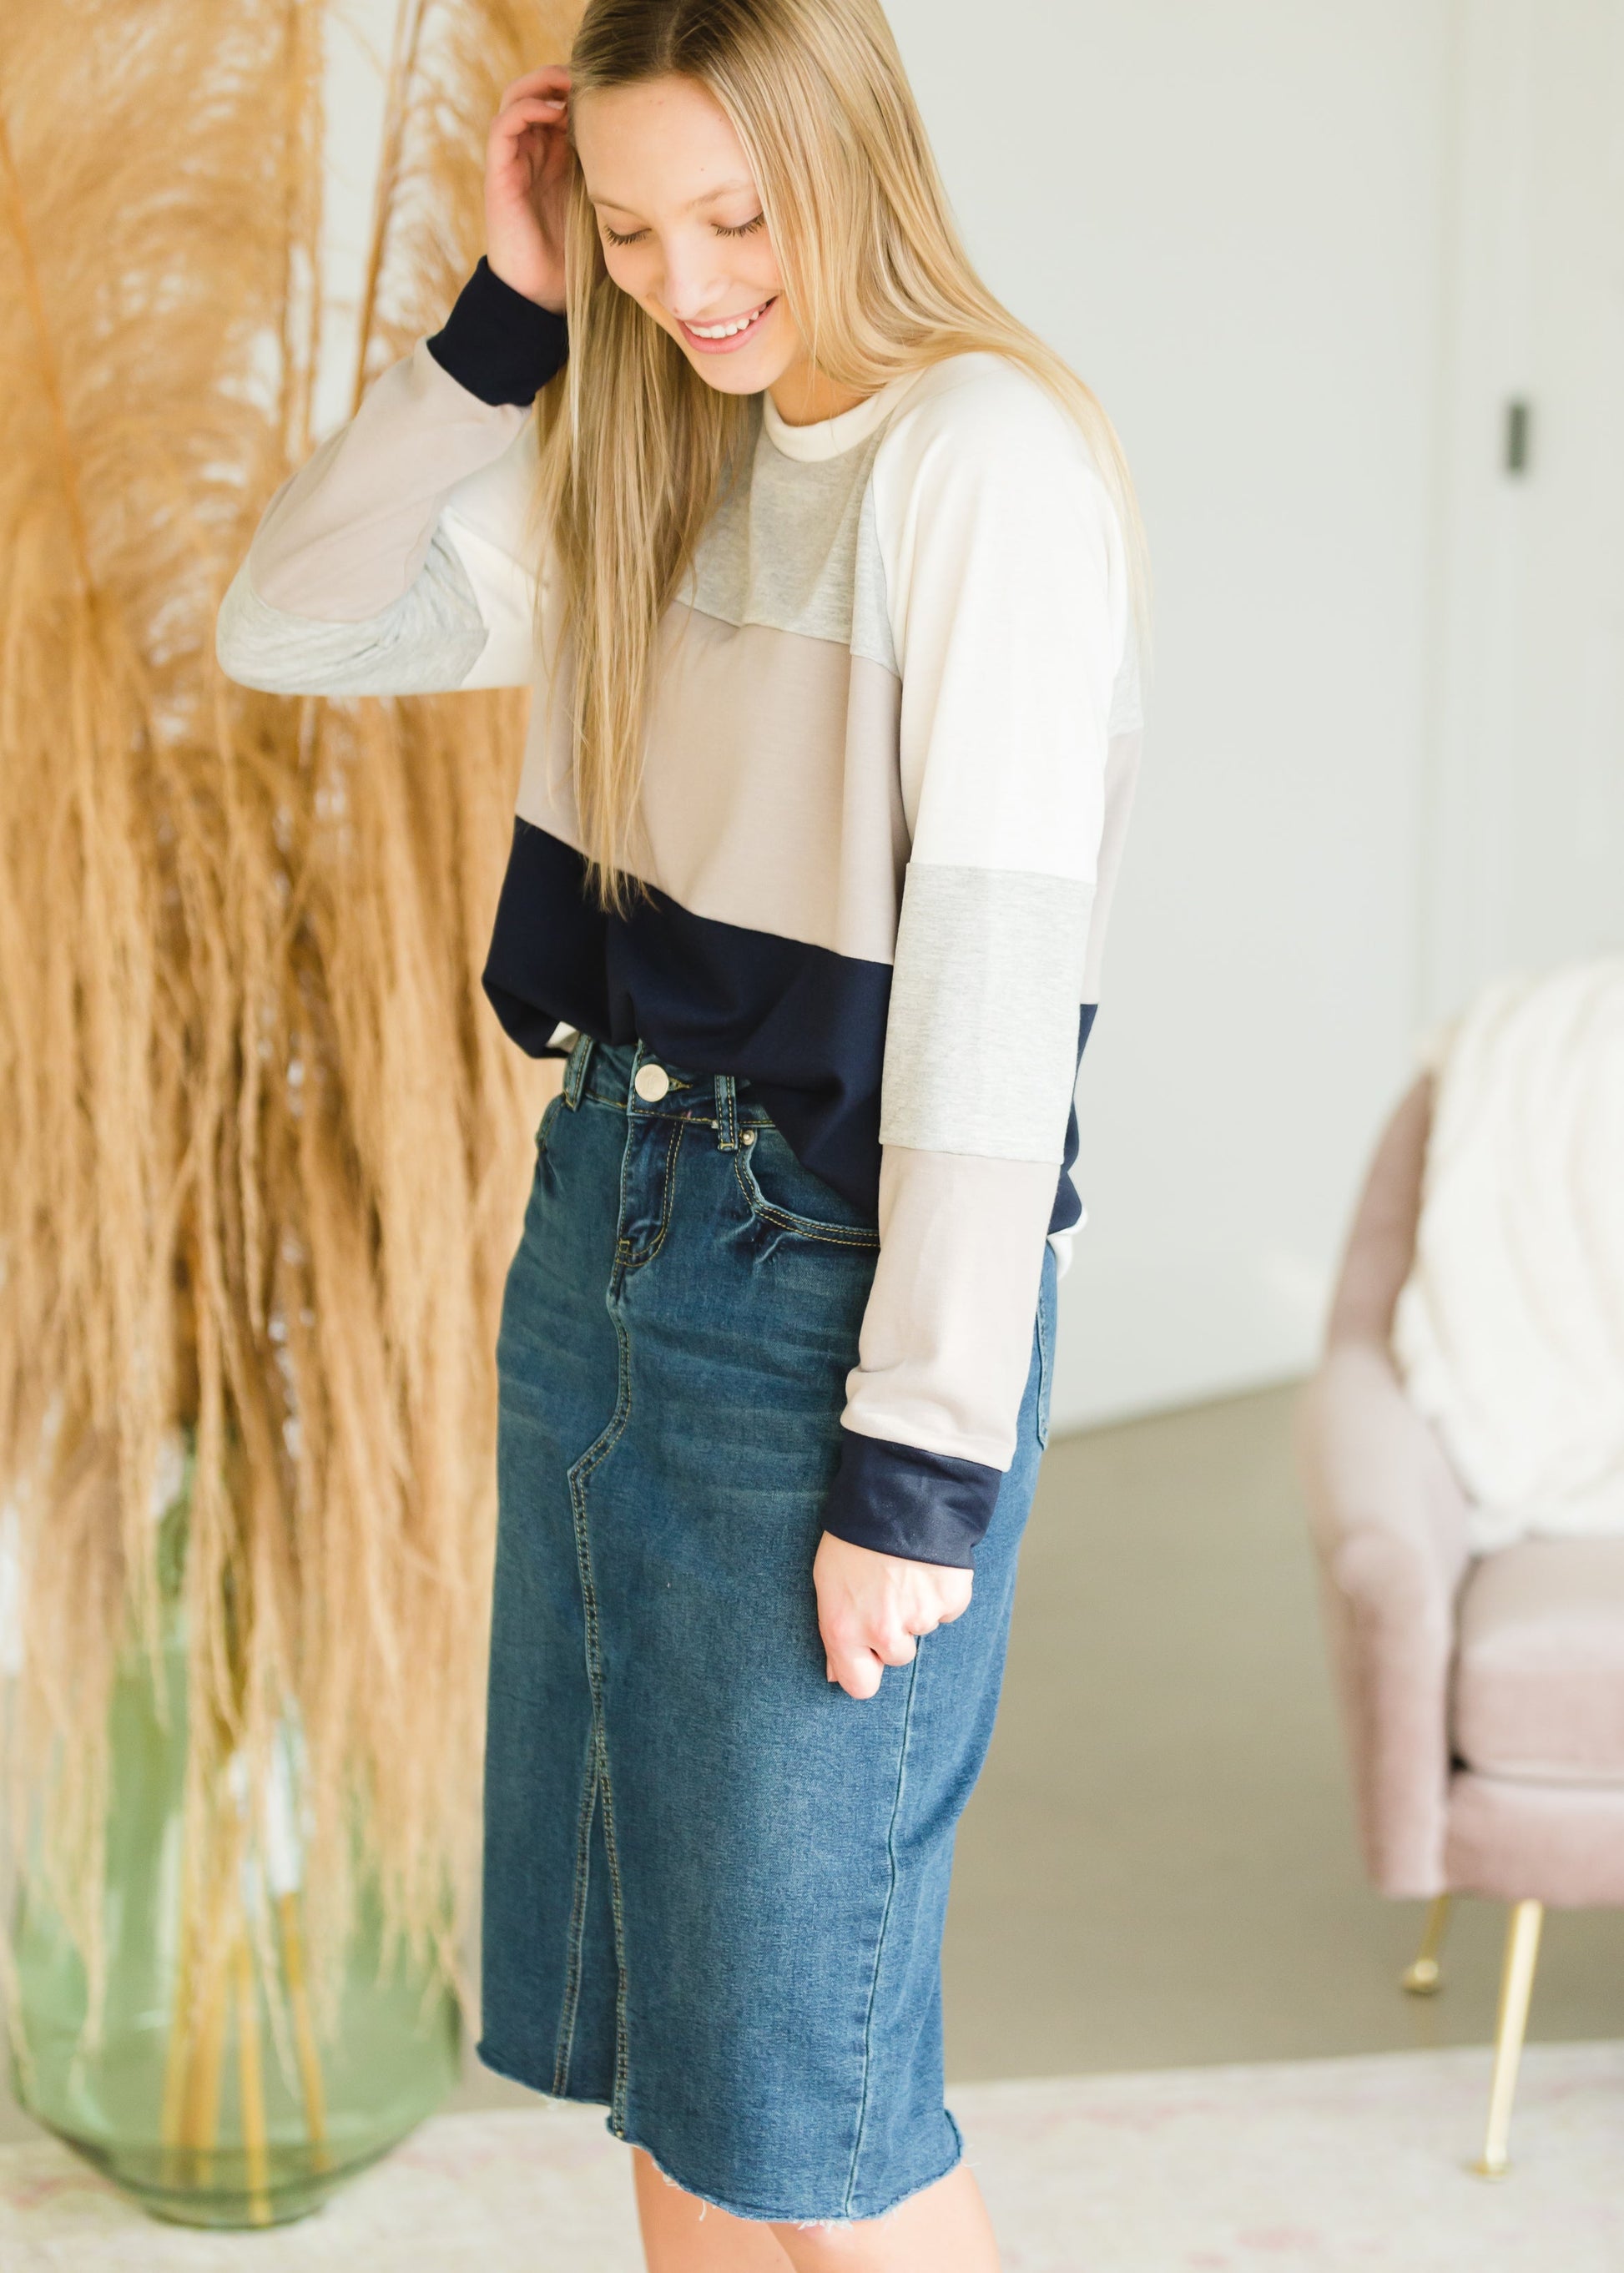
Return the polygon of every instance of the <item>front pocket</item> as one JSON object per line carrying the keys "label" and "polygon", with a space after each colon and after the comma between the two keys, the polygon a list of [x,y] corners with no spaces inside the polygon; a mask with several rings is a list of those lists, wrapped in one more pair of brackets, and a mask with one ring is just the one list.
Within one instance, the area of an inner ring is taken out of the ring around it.
{"label": "front pocket", "polygon": [[798,1161],[784,1138],[773,1129],[758,1126],[754,1144],[741,1144],[733,1155],[736,1176],[753,1214],[778,1230],[838,1247],[872,1253],[878,1250],[879,1231],[853,1214],[851,1220],[843,1220],[810,1211],[845,1204],[832,1190]]}

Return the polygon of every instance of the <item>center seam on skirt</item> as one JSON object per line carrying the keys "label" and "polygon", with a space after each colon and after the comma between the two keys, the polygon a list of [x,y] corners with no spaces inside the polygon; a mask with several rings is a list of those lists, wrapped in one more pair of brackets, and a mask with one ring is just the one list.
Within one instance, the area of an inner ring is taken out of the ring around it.
{"label": "center seam on skirt", "polygon": [[[624,2136],[628,2062],[627,2041],[627,1976],[622,1887],[614,1829],[603,1695],[602,1659],[598,1601],[591,1555],[588,1488],[592,1476],[623,1434],[633,1410],[628,1335],[616,1302],[628,1263],[623,1234],[619,1236],[605,1299],[617,1345],[616,1405],[607,1425],[567,1472],[583,1615],[585,1656],[592,1709],[588,1755],[591,1762],[586,1810],[589,1832],[591,1805],[601,1801],[613,1919],[616,1974],[616,2037],[611,2121],[616,2134]],[[631,1153],[638,1131],[629,1122],[621,1167],[619,1234],[624,1234]],[[665,1188],[670,1189],[669,1154]],[[670,1149],[673,1155],[679,1124]]]}
{"label": "center seam on skirt", "polygon": [[622,1322],[613,1311],[613,1291],[607,1296],[619,1356],[616,1410],[605,1429],[568,1473],[585,1625],[585,1652],[592,1707],[592,1773],[589,1788],[592,1799],[601,1802],[613,1927],[616,1970],[616,2051],[612,2116],[617,2133],[623,2128],[628,2064],[626,2037],[627,1984],[622,1889],[614,1832],[603,1699],[602,1663],[598,1602],[590,1549],[588,1487],[592,1475],[622,1435],[632,1411],[628,1339]]}
{"label": "center seam on skirt", "polygon": [[599,1781],[616,1956],[616,2015],[614,2068],[611,2112],[615,2132],[623,2138],[625,2134],[629,2074],[628,2015],[628,1982],[625,1947],[623,1893],[613,1817],[613,1808],[605,1729],[599,1714]]}
{"label": "center seam on skirt", "polygon": [[587,1898],[589,1889],[590,1832],[597,1793],[596,1716],[590,1729],[583,1767],[582,1796],[577,1819],[576,1860],[568,1935],[565,1983],[556,2039],[553,2090],[554,2097],[566,2096],[579,2001]]}
{"label": "center seam on skirt", "polygon": [[875,1955],[864,2031],[862,2085],[843,2211],[843,2216],[853,2218],[860,2160],[865,2138],[873,2056],[873,2030],[880,1975],[897,1883],[896,1832],[905,1791],[908,1751],[921,1658],[917,1648],[909,1669],[908,1693],[899,1744],[896,1787],[886,1839],[889,1879]]}

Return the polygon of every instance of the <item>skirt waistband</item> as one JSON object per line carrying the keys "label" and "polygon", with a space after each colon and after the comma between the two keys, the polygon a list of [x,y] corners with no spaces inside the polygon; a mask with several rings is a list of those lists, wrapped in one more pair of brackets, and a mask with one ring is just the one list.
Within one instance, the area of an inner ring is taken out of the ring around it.
{"label": "skirt waistband", "polygon": [[770,1115],[752,1097],[748,1077],[698,1071],[682,1067],[652,1051],[646,1044],[605,1044],[588,1035],[578,1034],[567,1062],[562,1091],[564,1103],[573,1111],[584,1101],[620,1110],[635,1118],[678,1118],[716,1129],[720,1148],[730,1151],[737,1144],[739,1129],[771,1126]]}

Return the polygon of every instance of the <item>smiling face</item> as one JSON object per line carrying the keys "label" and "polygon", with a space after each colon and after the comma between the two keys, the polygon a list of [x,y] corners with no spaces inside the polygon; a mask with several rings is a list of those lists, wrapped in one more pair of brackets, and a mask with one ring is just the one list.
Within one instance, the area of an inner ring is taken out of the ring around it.
{"label": "smiling face", "polygon": [[611,278],[678,341],[696,370],[714,388],[732,394],[756,393],[797,377],[808,366],[803,342],[784,304],[779,274],[750,168],[731,122],[709,93],[690,79],[671,76],[583,94],[574,107],[573,135]]}

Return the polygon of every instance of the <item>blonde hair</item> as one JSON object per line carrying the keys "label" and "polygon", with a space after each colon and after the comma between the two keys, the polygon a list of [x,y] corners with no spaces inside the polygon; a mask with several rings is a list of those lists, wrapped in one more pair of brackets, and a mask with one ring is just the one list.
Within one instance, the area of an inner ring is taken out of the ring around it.
{"label": "blonde hair", "polygon": [[[992,350],[1017,363],[1044,387],[1081,429],[1121,522],[1139,619],[1146,589],[1142,528],[1121,443],[1097,398],[1054,351],[1006,311],[975,274],[958,234],[903,64],[879,0],[589,0],[571,54],[572,102],[590,93],[673,75],[703,86],[733,124],[754,175],[788,303],[816,364],[836,384],[868,395],[899,376],[961,352]],[[716,391],[695,371],[674,339],[608,276],[595,215],[576,169],[566,254],[571,356],[545,414],[540,514],[554,549],[560,653],[571,649],[575,786],[583,849],[605,904],[623,905],[635,887],[627,870],[636,836],[644,720],[662,617],[678,592],[747,432],[751,398]]]}

